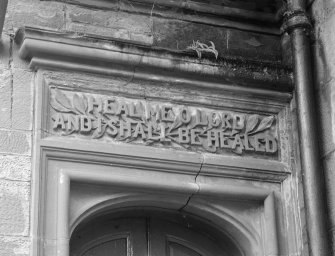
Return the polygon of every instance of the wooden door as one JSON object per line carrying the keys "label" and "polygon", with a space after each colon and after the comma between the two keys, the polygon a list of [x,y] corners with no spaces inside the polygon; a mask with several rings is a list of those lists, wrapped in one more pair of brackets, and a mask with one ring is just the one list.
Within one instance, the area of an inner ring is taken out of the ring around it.
{"label": "wooden door", "polygon": [[130,219],[127,218],[123,219],[116,219],[90,222],[85,225],[74,233],[71,238],[70,245],[70,256],[136,256],[134,255],[143,256],[147,256],[147,240],[146,225],[147,223],[145,218],[132,218]]}
{"label": "wooden door", "polygon": [[172,222],[155,218],[125,218],[108,221],[90,223],[80,230],[76,231],[71,240],[71,256],[228,256],[229,252],[225,252],[218,242],[214,242],[210,237],[204,233],[200,233],[182,225]]}
{"label": "wooden door", "polygon": [[201,234],[189,228],[173,222],[168,221],[164,221],[157,219],[151,219],[150,224],[149,241],[149,245],[150,256],[228,256],[221,247],[208,236],[207,237],[206,233]]}

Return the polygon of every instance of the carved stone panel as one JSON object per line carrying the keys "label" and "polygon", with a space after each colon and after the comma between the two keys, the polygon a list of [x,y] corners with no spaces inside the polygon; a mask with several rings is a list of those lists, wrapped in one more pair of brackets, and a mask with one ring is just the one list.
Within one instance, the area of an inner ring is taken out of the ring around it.
{"label": "carved stone panel", "polygon": [[110,141],[127,143],[144,144],[149,146],[175,148],[183,150],[200,151],[221,154],[256,155],[277,158],[278,154],[278,132],[277,117],[273,115],[266,115],[254,113],[246,113],[223,109],[214,109],[162,102],[149,99],[132,99],[118,96],[79,92],[67,91],[55,88],[50,88],[50,117],[48,123],[48,133],[57,136],[73,137],[106,142]]}

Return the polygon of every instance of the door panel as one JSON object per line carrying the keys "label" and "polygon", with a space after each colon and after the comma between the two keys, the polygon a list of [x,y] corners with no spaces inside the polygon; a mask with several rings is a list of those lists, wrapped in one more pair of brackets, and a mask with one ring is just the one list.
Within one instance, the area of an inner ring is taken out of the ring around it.
{"label": "door panel", "polygon": [[224,251],[224,250],[208,237],[204,234],[201,234],[189,228],[173,222],[166,221],[162,221],[158,219],[152,219],[150,223],[150,238],[149,245],[151,256],[211,256],[229,256]]}
{"label": "door panel", "polygon": [[168,242],[168,256],[201,256],[200,254],[193,250],[187,247],[177,243],[173,242]]}
{"label": "door panel", "polygon": [[206,234],[197,232],[190,228],[175,222],[163,220],[156,218],[124,218],[112,220],[103,220],[90,222],[80,229],[75,232],[71,239],[70,251],[70,256],[228,256],[228,253],[223,249]]}
{"label": "door panel", "polygon": [[100,243],[95,246],[90,247],[87,251],[85,251],[80,255],[85,256],[107,256],[105,255],[112,256],[127,256],[128,252],[127,243],[127,239],[116,239],[118,240],[113,240],[105,242]]}
{"label": "door panel", "polygon": [[70,247],[70,256],[131,256],[135,255],[142,256],[147,256],[146,222],[145,218],[120,218],[122,219],[93,221],[89,222],[79,229],[75,231],[71,238]]}

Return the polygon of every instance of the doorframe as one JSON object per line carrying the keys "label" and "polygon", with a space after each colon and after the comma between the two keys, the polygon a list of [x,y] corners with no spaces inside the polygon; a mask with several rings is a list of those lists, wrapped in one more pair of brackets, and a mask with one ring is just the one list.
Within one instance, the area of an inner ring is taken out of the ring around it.
{"label": "doorframe", "polygon": [[[42,135],[46,120],[45,112],[48,102],[48,91],[46,82],[43,76],[43,70],[38,70],[36,80],[36,105],[35,122],[34,147],[32,220],[33,256],[68,256],[70,235],[69,216],[70,188],[71,182],[93,183],[97,185],[115,186],[122,189],[131,189],[146,192],[162,192],[171,197],[178,196],[189,198],[193,196],[211,197],[218,200],[223,199],[250,201],[261,203],[266,227],[264,237],[267,237],[267,242],[264,246],[264,255],[278,255],[285,250],[278,226],[280,216],[275,212],[282,207],[277,202],[281,200],[280,185],[290,174],[286,165],[282,162],[265,159],[224,155],[202,154],[195,152],[176,151],[172,149],[159,149],[145,146],[124,144],[110,144],[67,139],[60,137],[46,137]],[[248,239],[254,239],[252,232],[244,225],[232,216],[230,217],[237,229]],[[119,171],[114,175],[113,170],[126,170],[135,172],[140,169],[143,177],[122,176]],[[90,166],[90,163],[94,163],[96,168],[93,172],[78,170],[79,166]],[[55,198],[55,212],[46,209],[46,202]],[[57,223],[56,230],[45,232],[45,225],[50,222]],[[47,182],[49,175],[53,175],[54,187],[51,189]],[[214,184],[206,181],[206,177],[216,177],[218,181]],[[50,246],[52,253],[45,254],[44,246]],[[195,212],[202,207],[194,204],[190,209]],[[150,178],[153,172],[160,175],[160,179],[154,179]],[[233,180],[232,185],[224,184],[224,180]],[[55,195],[50,198],[47,194],[48,190]],[[245,181],[241,186],[235,181]],[[228,218],[222,213],[221,218]],[[49,241],[45,236],[52,237]]]}
{"label": "doorframe", "polygon": [[[265,255],[276,255],[280,253],[277,225],[278,220],[276,214],[277,200],[276,191],[271,189],[258,187],[248,183],[240,186],[234,185],[215,186],[200,182],[190,182],[194,175],[200,163],[195,160],[195,154],[182,153],[184,161],[169,159],[152,157],[152,150],[146,149],[145,152],[139,148],[143,155],[139,156],[133,146],[119,146],[111,152],[99,152],[98,148],[90,145],[86,148],[82,145],[73,146],[59,139],[45,139],[39,143],[41,159],[40,173],[42,176],[37,197],[40,203],[38,216],[34,217],[33,228],[37,232],[34,237],[41,237],[38,242],[38,255],[43,255],[42,242],[45,235],[43,226],[48,222],[57,222],[56,234],[46,234],[50,236],[56,235],[56,247],[57,255],[69,256],[69,241],[70,237],[69,214],[70,188],[71,182],[89,183],[97,185],[106,185],[121,188],[128,188],[148,192],[162,192],[171,196],[178,195],[196,195],[205,197],[224,198],[239,200],[258,201],[263,203],[267,241]],[[50,199],[44,192],[48,190],[46,182],[47,176],[51,173],[56,177],[55,188],[51,190],[57,194],[56,208],[57,212],[45,211],[45,201]],[[149,176],[144,176],[140,179],[136,176],[132,179],[128,176],[120,176],[118,172],[113,175],[112,170],[118,168],[132,170],[141,169],[145,172],[155,172],[163,174],[161,179],[148,179]],[[97,163],[93,167],[101,167],[91,172],[79,169],[84,165],[90,165],[89,162]],[[176,184],[176,178],[170,180],[165,177],[176,175],[188,178],[186,183],[182,179]],[[245,227],[239,226],[241,232],[248,237],[251,232]],[[223,158],[221,162],[222,167],[228,169],[226,165],[232,162]],[[124,153],[131,150],[133,155]],[[203,163],[204,168],[211,163]],[[55,149],[56,144],[63,145]],[[108,168],[111,173],[107,174]]]}

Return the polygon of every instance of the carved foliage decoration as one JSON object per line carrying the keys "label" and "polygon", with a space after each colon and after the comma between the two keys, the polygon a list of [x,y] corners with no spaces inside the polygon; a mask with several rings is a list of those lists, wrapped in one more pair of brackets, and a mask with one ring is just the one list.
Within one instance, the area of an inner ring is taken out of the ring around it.
{"label": "carved foliage decoration", "polygon": [[189,47],[188,45],[187,50],[192,50],[196,52],[198,56],[199,59],[203,58],[202,57],[202,53],[210,53],[214,54],[214,55],[217,60],[219,52],[215,49],[215,45],[211,40],[210,43],[211,44],[210,46],[203,43],[201,43],[197,40],[198,41],[193,41],[193,42]]}
{"label": "carved foliage decoration", "polygon": [[148,145],[155,145],[179,147],[194,150],[203,150],[213,153],[219,153],[230,151],[237,154],[250,153],[275,154],[278,149],[276,134],[275,117],[255,114],[245,114],[229,111],[203,109],[179,105],[165,104],[141,100],[132,100],[119,97],[112,97],[82,93],[64,92],[58,89],[53,89],[50,104],[54,112],[52,116],[52,130],[65,136],[72,134],[79,134],[93,139],[108,138],[118,141],[141,143]]}

